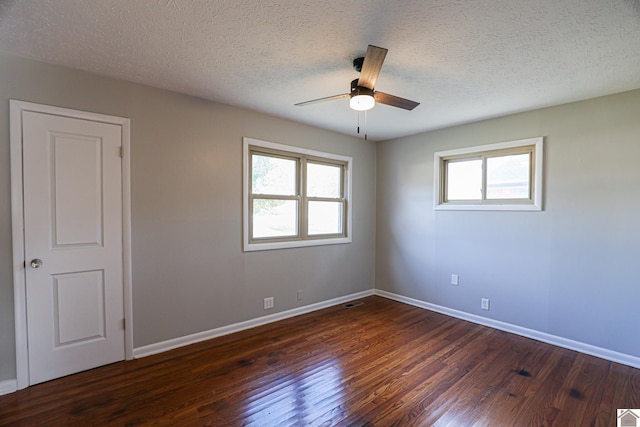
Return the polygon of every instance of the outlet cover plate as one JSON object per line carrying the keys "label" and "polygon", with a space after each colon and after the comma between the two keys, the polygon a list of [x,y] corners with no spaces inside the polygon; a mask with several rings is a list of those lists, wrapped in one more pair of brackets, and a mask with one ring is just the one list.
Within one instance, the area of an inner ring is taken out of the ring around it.
{"label": "outlet cover plate", "polygon": [[481,298],[481,309],[485,310],[489,310],[490,308],[490,300],[487,298]]}
{"label": "outlet cover plate", "polygon": [[267,297],[269,298],[264,298],[264,309],[270,309],[274,307],[274,297]]}

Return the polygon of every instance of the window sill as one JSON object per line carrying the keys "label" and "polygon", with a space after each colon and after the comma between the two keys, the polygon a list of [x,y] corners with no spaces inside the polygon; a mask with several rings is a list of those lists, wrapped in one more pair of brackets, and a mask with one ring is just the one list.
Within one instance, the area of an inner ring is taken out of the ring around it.
{"label": "window sill", "polygon": [[340,238],[317,239],[303,240],[279,242],[251,243],[245,243],[243,248],[244,252],[271,250],[294,248],[316,246],[320,246],[342,244],[351,243],[352,239],[349,237],[338,237]]}
{"label": "window sill", "polygon": [[434,207],[435,210],[446,211],[542,211],[542,207],[540,205],[528,204],[498,204],[494,205],[488,204],[439,204]]}

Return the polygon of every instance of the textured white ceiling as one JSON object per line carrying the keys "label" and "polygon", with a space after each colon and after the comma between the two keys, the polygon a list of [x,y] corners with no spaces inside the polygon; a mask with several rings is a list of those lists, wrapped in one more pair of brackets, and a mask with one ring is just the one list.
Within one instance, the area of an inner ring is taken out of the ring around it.
{"label": "textured white ceiling", "polygon": [[368,133],[371,140],[382,140],[466,122],[640,88],[640,0],[349,0],[215,0],[0,0],[0,50],[30,58],[167,89],[355,135],[357,114],[348,108],[348,98],[299,108],[293,103],[348,92],[350,81],[359,75],[351,68],[352,58],[363,55],[369,43],[390,49],[375,89],[421,102],[420,106],[410,112],[379,104],[368,113]]}

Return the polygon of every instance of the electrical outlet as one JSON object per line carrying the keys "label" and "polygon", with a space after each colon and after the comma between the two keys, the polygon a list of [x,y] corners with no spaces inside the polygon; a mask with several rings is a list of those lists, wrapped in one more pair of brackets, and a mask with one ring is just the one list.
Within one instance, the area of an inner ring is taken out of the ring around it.
{"label": "electrical outlet", "polygon": [[303,290],[298,290],[297,293],[297,301],[302,301],[303,299]]}
{"label": "electrical outlet", "polygon": [[269,298],[264,298],[264,309],[270,309],[274,307],[274,297],[267,297]]}
{"label": "electrical outlet", "polygon": [[459,276],[456,274],[452,274],[451,277],[451,285],[458,286],[459,282]]}
{"label": "electrical outlet", "polygon": [[481,298],[481,309],[485,310],[489,310],[490,304],[490,300],[487,298]]}

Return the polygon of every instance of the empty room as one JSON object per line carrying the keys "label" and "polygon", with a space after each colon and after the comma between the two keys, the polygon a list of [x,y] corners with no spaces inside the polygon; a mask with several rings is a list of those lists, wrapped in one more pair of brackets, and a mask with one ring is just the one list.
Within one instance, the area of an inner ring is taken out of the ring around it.
{"label": "empty room", "polygon": [[633,0],[340,1],[216,0],[0,0],[0,425],[343,426],[640,426],[640,2]]}

